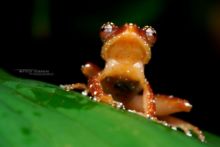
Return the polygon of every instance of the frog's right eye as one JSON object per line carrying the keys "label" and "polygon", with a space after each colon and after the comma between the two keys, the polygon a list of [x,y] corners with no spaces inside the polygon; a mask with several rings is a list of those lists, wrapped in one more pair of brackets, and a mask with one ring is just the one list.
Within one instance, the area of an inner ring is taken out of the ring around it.
{"label": "frog's right eye", "polygon": [[111,22],[106,22],[108,23],[103,24],[100,29],[100,36],[103,42],[104,42],[110,38],[111,38],[111,37],[118,28],[115,24]]}
{"label": "frog's right eye", "polygon": [[146,26],[141,29],[144,31],[144,32],[148,42],[151,47],[156,41],[157,37],[156,30],[150,26]]}

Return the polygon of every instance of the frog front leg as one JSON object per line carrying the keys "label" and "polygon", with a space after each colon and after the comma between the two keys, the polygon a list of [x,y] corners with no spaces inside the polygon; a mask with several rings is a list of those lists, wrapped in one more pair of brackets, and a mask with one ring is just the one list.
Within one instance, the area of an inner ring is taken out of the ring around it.
{"label": "frog front leg", "polygon": [[92,97],[97,101],[103,102],[111,105],[114,106],[118,103],[114,101],[111,95],[104,93],[104,91],[101,85],[100,77],[101,71],[101,69],[97,66],[96,65],[91,63],[88,63],[81,67],[83,68],[81,69],[83,73],[88,79],[88,90]]}
{"label": "frog front leg", "polygon": [[84,65],[83,65],[81,69],[83,74],[88,78],[88,83],[87,85],[83,83],[78,83],[63,85],[60,86],[67,91],[74,90],[78,90],[87,91],[85,92],[89,94],[97,101],[103,102],[109,104],[113,106],[120,106],[119,102],[114,101],[111,95],[110,94],[106,94],[103,90],[102,85],[101,87],[100,74],[101,70],[99,67],[92,63],[88,63]]}
{"label": "frog front leg", "polygon": [[88,91],[87,85],[83,83],[76,83],[72,84],[60,85],[60,87],[67,91],[75,90]]}
{"label": "frog front leg", "polygon": [[143,95],[142,99],[143,97],[144,112],[145,116],[155,118],[156,113],[156,109],[155,98],[151,88],[148,82],[145,79],[145,84],[143,86]]}
{"label": "frog front leg", "polygon": [[[92,63],[88,63],[84,65],[81,68],[82,73],[89,79],[90,78],[96,75],[100,72],[100,68],[94,64]],[[60,87],[67,91],[73,90],[77,90],[86,91],[86,93],[89,93],[90,91],[86,84],[82,83],[75,83],[71,84],[61,85]]]}
{"label": "frog front leg", "polygon": [[89,78],[88,83],[88,87],[89,91],[93,98],[97,101],[103,102],[109,104],[113,106],[115,106],[117,102],[113,100],[112,96],[110,94],[106,94],[103,89],[101,85],[100,76],[98,73],[96,76],[93,76]]}

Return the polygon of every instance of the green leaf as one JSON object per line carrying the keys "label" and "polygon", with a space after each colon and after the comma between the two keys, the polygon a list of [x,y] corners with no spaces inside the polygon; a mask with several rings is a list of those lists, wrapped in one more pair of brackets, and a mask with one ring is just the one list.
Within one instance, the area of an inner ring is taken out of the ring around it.
{"label": "green leaf", "polygon": [[155,146],[153,147],[166,146],[170,147],[173,146],[185,147],[196,146],[220,146],[220,138],[209,133],[205,133],[207,138],[207,143],[202,143],[195,137],[188,137],[180,131],[175,131],[169,128],[156,123],[139,116],[123,110],[118,110],[107,105],[91,101],[89,98],[75,92],[67,92],[54,85],[38,81],[16,78],[0,70],[0,147],[30,147],[34,146],[39,147],[77,147],[94,146],[98,147],[109,146]]}

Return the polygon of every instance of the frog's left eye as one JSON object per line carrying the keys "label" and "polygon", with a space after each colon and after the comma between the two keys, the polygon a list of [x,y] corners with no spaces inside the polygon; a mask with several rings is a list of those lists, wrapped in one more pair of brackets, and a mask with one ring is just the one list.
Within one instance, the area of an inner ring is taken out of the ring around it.
{"label": "frog's left eye", "polygon": [[105,41],[110,38],[117,29],[118,28],[115,24],[111,22],[106,22],[108,23],[103,24],[100,29],[100,36],[103,42],[104,41]]}
{"label": "frog's left eye", "polygon": [[151,46],[156,42],[157,37],[156,32],[156,30],[150,26],[146,26],[141,29],[144,31],[144,32],[148,42]]}

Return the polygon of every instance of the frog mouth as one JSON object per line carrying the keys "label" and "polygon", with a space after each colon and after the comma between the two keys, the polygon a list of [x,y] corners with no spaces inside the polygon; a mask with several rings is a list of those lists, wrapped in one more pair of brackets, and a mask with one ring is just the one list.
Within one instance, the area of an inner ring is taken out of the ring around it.
{"label": "frog mouth", "polygon": [[141,82],[137,80],[133,80],[126,77],[116,76],[118,77],[108,76],[110,77],[105,77],[101,82],[101,84],[105,93],[110,94],[116,101],[123,102],[127,101],[138,95],[142,95],[143,93],[143,89],[140,83]]}

